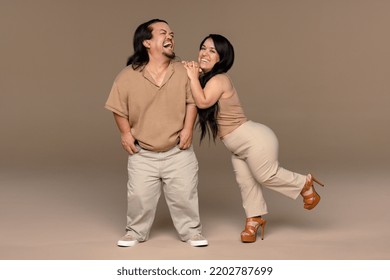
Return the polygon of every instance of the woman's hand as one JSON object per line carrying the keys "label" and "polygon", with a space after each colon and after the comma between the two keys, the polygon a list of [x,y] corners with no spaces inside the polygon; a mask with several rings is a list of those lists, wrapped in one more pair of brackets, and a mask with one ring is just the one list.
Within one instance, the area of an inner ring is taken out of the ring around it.
{"label": "woman's hand", "polygon": [[199,76],[202,71],[199,67],[199,65],[197,62],[193,61],[184,61],[182,62],[184,66],[187,71],[187,74],[190,80],[198,80],[199,78]]}

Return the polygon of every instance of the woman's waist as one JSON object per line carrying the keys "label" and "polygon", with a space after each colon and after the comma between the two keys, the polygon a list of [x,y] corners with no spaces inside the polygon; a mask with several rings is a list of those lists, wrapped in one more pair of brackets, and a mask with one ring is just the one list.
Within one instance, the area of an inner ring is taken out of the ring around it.
{"label": "woman's waist", "polygon": [[243,124],[247,122],[249,120],[245,117],[243,118],[237,119],[227,122],[229,121],[218,121],[218,136],[221,140],[224,139],[227,135],[231,133],[238,128]]}

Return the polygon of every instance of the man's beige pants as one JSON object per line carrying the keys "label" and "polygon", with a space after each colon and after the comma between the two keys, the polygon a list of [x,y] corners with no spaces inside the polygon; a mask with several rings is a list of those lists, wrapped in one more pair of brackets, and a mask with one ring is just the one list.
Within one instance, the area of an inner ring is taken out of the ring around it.
{"label": "man's beige pants", "polygon": [[199,214],[197,186],[198,184],[198,162],[192,147],[186,150],[180,150],[177,146],[166,152],[153,152],[142,149],[137,153],[128,157],[128,182],[127,186],[128,192],[127,230],[139,241],[144,241],[148,239],[151,227],[154,220],[157,206],[161,193],[161,189],[163,189],[166,201],[175,227],[181,240],[185,241],[189,239],[194,235],[201,232],[201,227]]}
{"label": "man's beige pants", "polygon": [[252,121],[247,121],[232,132],[225,136],[222,141],[228,150],[232,152],[232,162],[237,182],[240,188],[243,205],[247,217],[251,217],[268,214],[267,206],[262,191],[263,186],[278,192],[293,199],[297,198],[303,188],[306,181],[306,176],[281,168],[278,161],[278,142],[277,138],[272,130],[266,126]]}

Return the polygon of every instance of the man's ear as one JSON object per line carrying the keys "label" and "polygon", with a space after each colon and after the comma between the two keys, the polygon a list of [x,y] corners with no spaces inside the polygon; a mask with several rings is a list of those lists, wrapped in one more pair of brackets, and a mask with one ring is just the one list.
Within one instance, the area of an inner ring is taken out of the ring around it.
{"label": "man's ear", "polygon": [[145,40],[144,39],[143,44],[146,49],[149,49],[150,47],[150,41],[149,40]]}

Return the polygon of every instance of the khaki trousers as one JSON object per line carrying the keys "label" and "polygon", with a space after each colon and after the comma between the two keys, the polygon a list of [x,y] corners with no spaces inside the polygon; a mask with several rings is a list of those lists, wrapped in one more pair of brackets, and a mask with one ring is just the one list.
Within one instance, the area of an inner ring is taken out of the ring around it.
{"label": "khaki trousers", "polygon": [[306,181],[306,176],[289,171],[280,167],[278,160],[278,142],[277,138],[271,129],[264,125],[251,121],[247,121],[232,132],[225,136],[222,141],[228,150],[232,152],[232,162],[237,182],[240,188],[243,205],[247,217],[251,217],[261,215],[268,213],[267,206],[263,194],[262,187],[266,187],[293,199],[296,199],[300,193]]}
{"label": "khaki trousers", "polygon": [[161,194],[161,189],[163,189],[166,201],[175,227],[181,240],[185,241],[189,239],[194,235],[201,232],[201,227],[199,214],[197,186],[198,184],[198,162],[192,147],[186,150],[180,150],[177,146],[166,152],[153,152],[142,149],[137,153],[128,157],[128,182],[127,186],[128,192],[127,230],[139,241],[144,241],[148,239],[151,227],[154,220],[158,201]]}

